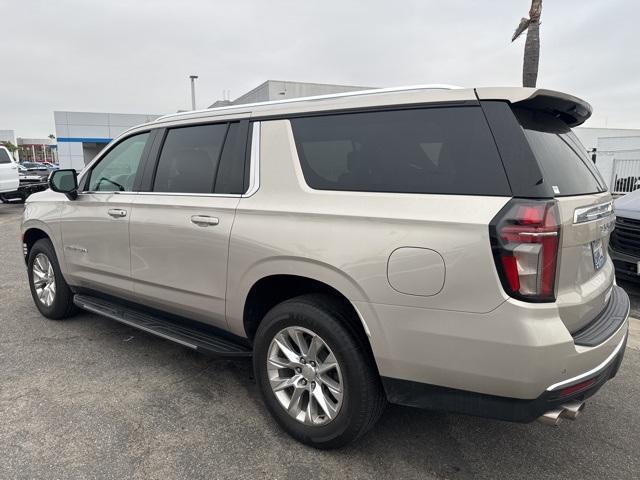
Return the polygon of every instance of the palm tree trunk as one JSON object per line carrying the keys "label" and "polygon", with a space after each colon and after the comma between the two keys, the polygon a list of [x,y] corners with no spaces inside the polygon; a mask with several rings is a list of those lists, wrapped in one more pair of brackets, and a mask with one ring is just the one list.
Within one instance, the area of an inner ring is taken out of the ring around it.
{"label": "palm tree trunk", "polygon": [[523,73],[523,87],[536,87],[538,72],[540,49],[539,26],[539,20],[532,20],[528,26],[524,52]]}

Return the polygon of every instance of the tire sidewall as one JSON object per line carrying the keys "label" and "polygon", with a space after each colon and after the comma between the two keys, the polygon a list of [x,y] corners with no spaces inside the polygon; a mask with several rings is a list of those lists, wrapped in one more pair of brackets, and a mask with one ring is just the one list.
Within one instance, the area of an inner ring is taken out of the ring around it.
{"label": "tire sidewall", "polygon": [[[31,249],[29,253],[27,264],[29,286],[35,304],[38,309],[45,317],[52,318],[60,317],[66,309],[63,289],[67,285],[62,275],[53,246],[49,240],[42,239],[37,241]],[[44,305],[39,299],[35,290],[33,278],[33,264],[38,254],[42,254],[46,256],[51,264],[53,269],[56,286],[56,291],[54,300],[51,306]]]}
{"label": "tire sidewall", "polygon": [[[295,438],[306,443],[310,443],[317,447],[332,447],[331,443],[339,437],[356,437],[361,428],[358,422],[357,408],[363,400],[361,395],[362,389],[358,387],[362,379],[361,370],[364,367],[357,343],[351,337],[347,329],[326,312],[305,303],[286,302],[273,308],[265,317],[256,335],[254,346],[254,368],[258,385],[261,390],[267,407],[278,423]],[[314,426],[306,425],[291,417],[277,399],[270,386],[267,369],[267,358],[271,341],[283,328],[299,326],[310,330],[321,337],[332,351],[340,367],[343,385],[343,395],[342,404],[337,416],[329,424]]]}

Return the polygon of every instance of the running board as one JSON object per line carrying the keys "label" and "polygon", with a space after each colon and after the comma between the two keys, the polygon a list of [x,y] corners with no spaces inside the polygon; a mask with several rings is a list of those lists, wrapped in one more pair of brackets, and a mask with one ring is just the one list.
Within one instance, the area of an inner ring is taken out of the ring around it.
{"label": "running board", "polygon": [[249,357],[253,354],[251,348],[207,330],[206,326],[199,328],[195,326],[181,324],[106,300],[82,294],[75,294],[73,300],[75,305],[84,310],[100,315],[171,341],[200,352],[212,354],[217,356],[236,357]]}

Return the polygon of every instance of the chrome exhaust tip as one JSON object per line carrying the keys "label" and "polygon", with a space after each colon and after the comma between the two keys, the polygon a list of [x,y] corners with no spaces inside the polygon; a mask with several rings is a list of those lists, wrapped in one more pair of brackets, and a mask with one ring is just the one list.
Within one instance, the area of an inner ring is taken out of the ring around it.
{"label": "chrome exhaust tip", "polygon": [[585,407],[585,402],[581,401],[576,401],[563,405],[559,408],[563,409],[562,417],[567,418],[571,420],[574,420],[581,414]]}
{"label": "chrome exhaust tip", "polygon": [[555,426],[559,425],[562,420],[562,415],[564,411],[562,408],[559,408],[548,411],[538,418],[538,421],[546,425]]}

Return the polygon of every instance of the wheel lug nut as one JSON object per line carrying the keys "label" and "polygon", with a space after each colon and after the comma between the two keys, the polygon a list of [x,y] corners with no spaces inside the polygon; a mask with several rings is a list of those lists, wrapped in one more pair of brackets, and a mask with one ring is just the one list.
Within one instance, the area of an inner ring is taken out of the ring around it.
{"label": "wheel lug nut", "polygon": [[302,373],[300,372],[302,371],[300,367],[298,367],[294,370],[298,373]]}
{"label": "wheel lug nut", "polygon": [[311,361],[310,364],[312,367],[316,367],[316,363],[313,361]]}
{"label": "wheel lug nut", "polygon": [[305,364],[306,362],[306,360],[304,358],[300,358],[300,363]]}
{"label": "wheel lug nut", "polygon": [[311,388],[315,388],[316,384],[315,382],[311,382]]}
{"label": "wheel lug nut", "polygon": [[303,379],[301,381],[302,385],[307,385],[307,380]]}

